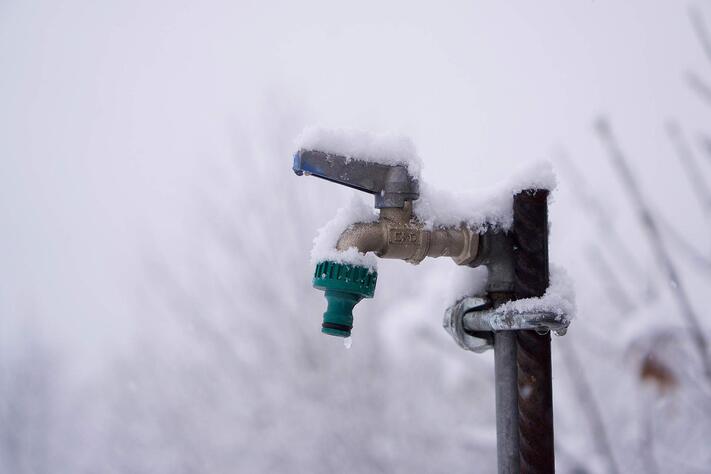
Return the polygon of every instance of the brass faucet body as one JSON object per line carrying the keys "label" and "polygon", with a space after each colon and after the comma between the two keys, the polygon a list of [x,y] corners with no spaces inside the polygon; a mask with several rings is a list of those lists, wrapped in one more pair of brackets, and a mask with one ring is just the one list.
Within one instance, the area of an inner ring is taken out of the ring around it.
{"label": "brass faucet body", "polygon": [[413,264],[418,264],[426,257],[451,257],[457,265],[468,265],[476,259],[479,245],[479,234],[465,226],[428,229],[412,215],[412,200],[407,200],[402,208],[381,208],[378,221],[371,223],[357,223],[352,225],[341,234],[336,246],[337,250],[344,251],[353,247],[362,253],[374,252],[378,257],[403,260]]}

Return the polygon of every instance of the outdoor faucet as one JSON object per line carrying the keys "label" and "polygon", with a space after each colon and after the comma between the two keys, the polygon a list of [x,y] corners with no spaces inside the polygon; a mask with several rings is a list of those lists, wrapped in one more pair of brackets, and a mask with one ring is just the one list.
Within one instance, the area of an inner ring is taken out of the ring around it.
{"label": "outdoor faucet", "polygon": [[[406,166],[401,164],[389,165],[359,160],[320,151],[302,149],[295,154],[293,168],[296,175],[311,175],[374,195],[374,207],[380,210],[377,222],[352,224],[342,233],[336,244],[336,250],[343,251],[354,248],[361,253],[374,252],[378,257],[403,260],[416,265],[426,257],[451,257],[457,265],[470,265],[477,257],[479,246],[479,234],[464,225],[460,226],[428,228],[413,213],[413,203],[420,196],[418,179],[410,174]],[[312,286],[325,291],[328,304],[321,331],[331,335],[349,337],[353,323],[352,308],[363,298],[373,297],[378,274],[366,267],[329,261],[317,263]]]}
{"label": "outdoor faucet", "polygon": [[[498,215],[510,216],[510,223],[505,224],[493,218],[472,223],[444,226],[427,225],[419,220],[413,206],[420,197],[419,180],[410,173],[408,167],[388,158],[387,164],[360,160],[326,152],[302,148],[294,157],[293,168],[297,175],[311,175],[373,194],[379,214],[376,222],[357,222],[344,229],[337,240],[329,233],[328,246],[334,245],[336,251],[352,254],[354,249],[363,254],[373,252],[377,257],[399,259],[416,265],[426,257],[450,256],[456,264],[472,267],[483,265],[488,269],[485,294],[464,296],[446,310],[443,325],[458,345],[467,350],[477,352],[494,349],[494,358],[498,473],[534,472],[545,473],[554,472],[551,348],[550,332],[565,335],[573,308],[572,296],[564,287],[550,285],[548,253],[548,195],[554,184],[553,173],[520,178],[501,192],[512,193],[504,199]],[[363,298],[373,297],[378,274],[367,267],[352,263],[361,260],[342,259],[329,248],[318,261],[313,280],[314,287],[325,291],[328,307],[323,320],[322,333],[344,337],[350,336],[353,323],[352,308]]]}

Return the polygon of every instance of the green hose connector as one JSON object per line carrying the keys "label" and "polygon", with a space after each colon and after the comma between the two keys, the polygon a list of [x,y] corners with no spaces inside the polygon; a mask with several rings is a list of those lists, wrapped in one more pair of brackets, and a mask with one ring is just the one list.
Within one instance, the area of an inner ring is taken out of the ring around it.
{"label": "green hose connector", "polygon": [[314,288],[324,290],[328,305],[327,309],[323,316],[322,332],[329,335],[349,338],[353,324],[353,317],[352,312],[353,308],[362,298],[373,298],[377,279],[377,272],[362,266],[338,263],[331,261],[317,263],[313,279]]}

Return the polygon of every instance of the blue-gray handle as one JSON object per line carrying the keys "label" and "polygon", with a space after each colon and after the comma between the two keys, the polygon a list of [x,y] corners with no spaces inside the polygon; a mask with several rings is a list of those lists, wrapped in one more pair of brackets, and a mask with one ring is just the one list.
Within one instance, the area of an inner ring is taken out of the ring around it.
{"label": "blue-gray handle", "polygon": [[419,198],[419,187],[417,179],[410,175],[404,165],[388,165],[348,158],[344,156],[313,150],[307,150],[301,149],[294,156],[293,170],[298,175],[311,175],[374,195],[376,208],[403,208],[406,200],[415,200]]}

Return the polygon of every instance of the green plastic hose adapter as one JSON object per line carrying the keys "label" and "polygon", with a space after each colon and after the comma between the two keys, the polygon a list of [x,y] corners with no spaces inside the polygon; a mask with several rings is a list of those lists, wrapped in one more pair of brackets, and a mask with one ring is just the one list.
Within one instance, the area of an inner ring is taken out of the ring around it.
{"label": "green plastic hose adapter", "polygon": [[362,298],[373,298],[378,273],[365,267],[347,264],[342,264],[331,261],[324,261],[316,265],[313,281],[314,288],[324,290],[328,304],[327,309],[323,316],[322,332],[330,335],[349,338],[353,324],[353,317],[352,312],[353,308]]}

